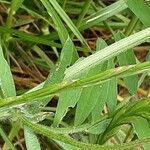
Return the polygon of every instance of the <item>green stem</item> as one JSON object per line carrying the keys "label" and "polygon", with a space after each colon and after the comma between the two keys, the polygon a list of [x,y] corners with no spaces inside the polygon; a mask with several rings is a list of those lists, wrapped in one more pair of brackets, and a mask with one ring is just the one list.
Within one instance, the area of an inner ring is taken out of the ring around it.
{"label": "green stem", "polygon": [[139,21],[139,18],[138,20],[137,16],[134,15],[131,20],[125,31],[125,35],[128,36],[131,34],[132,34],[132,33]]}
{"label": "green stem", "polygon": [[82,149],[85,150],[123,150],[129,148],[131,148],[137,146],[141,146],[141,145],[150,143],[150,138],[146,138],[146,139],[139,140],[125,144],[118,145],[114,146],[102,146],[94,144],[90,144],[77,141],[73,139],[68,136],[56,133],[55,132],[54,130],[49,130],[49,128],[45,126],[38,124],[33,123],[27,119],[22,117],[21,119],[22,119],[23,124],[29,127],[34,130],[34,131],[47,137],[51,139],[61,141],[61,142],[69,144]]}
{"label": "green stem", "polygon": [[16,0],[12,0],[11,3],[9,14],[7,18],[6,25],[8,28],[11,28],[13,19],[13,15],[15,14],[15,9],[17,5],[17,1]]}
{"label": "green stem", "polygon": [[21,96],[14,97],[10,97],[5,99],[2,99],[0,102],[0,106],[13,106],[19,104],[27,103],[28,102],[32,102],[36,100],[41,100],[41,98],[48,97],[64,89],[71,88],[73,88],[85,86],[92,86],[95,84],[100,84],[104,82],[112,79],[112,78],[129,76],[135,74],[141,73],[150,69],[150,61],[147,62],[135,65],[126,66],[108,70],[88,78],[73,80],[67,80],[60,83],[51,85],[33,92],[21,95]]}
{"label": "green stem", "polygon": [[128,139],[131,135],[133,132],[133,127],[131,126],[128,131],[125,138],[123,143],[126,143]]}

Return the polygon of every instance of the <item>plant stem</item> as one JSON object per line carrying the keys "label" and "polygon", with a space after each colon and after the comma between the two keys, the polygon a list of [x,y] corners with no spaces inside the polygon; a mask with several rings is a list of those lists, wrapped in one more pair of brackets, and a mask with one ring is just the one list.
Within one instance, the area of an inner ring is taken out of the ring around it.
{"label": "plant stem", "polygon": [[138,23],[139,20],[137,16],[134,15],[131,20],[125,31],[125,35],[128,36],[131,34],[132,34],[133,31]]}
{"label": "plant stem", "polygon": [[118,145],[114,146],[102,146],[94,144],[90,144],[77,141],[73,139],[68,136],[63,135],[61,134],[55,133],[55,130],[49,130],[49,128],[45,126],[38,124],[33,123],[27,119],[22,117],[21,117],[23,124],[29,127],[34,130],[34,131],[47,137],[51,139],[61,141],[61,142],[69,144],[82,149],[85,150],[123,150],[129,148],[136,147],[134,146],[139,146],[141,145],[150,143],[150,138],[146,138],[146,139],[139,140],[125,144]]}
{"label": "plant stem", "polygon": [[150,69],[150,61],[147,62],[135,65],[126,66],[108,70],[98,74],[91,77],[86,78],[82,79],[74,80],[67,80],[60,83],[51,85],[33,92],[21,95],[21,96],[14,97],[10,97],[5,99],[2,99],[0,102],[0,107],[5,106],[14,106],[18,104],[24,104],[22,103],[32,102],[36,100],[41,100],[41,98],[48,97],[64,89],[71,88],[73,88],[85,86],[92,86],[95,84],[100,84],[113,78],[119,77],[123,77],[139,73],[141,73]]}
{"label": "plant stem", "polygon": [[131,135],[132,132],[133,134],[133,127],[131,126],[128,131],[125,138],[123,143],[126,143],[128,139]]}

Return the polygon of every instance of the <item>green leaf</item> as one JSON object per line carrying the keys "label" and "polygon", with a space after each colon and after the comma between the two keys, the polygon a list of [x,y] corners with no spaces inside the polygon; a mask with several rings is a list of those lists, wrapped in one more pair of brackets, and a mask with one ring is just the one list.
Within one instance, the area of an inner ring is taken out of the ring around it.
{"label": "green leaf", "polygon": [[36,136],[32,130],[33,129],[31,129],[27,127],[24,128],[25,141],[27,149],[28,150],[41,150],[39,142]]}
{"label": "green leaf", "polygon": [[0,41],[0,87],[2,95],[0,96],[4,98],[14,96],[16,95],[16,92],[14,83],[10,68],[7,62],[4,57],[2,48],[1,43],[1,38]]}
{"label": "green leaf", "polygon": [[56,25],[56,29],[57,31],[61,41],[63,45],[64,45],[64,44],[66,41],[69,35],[68,32],[64,26],[63,23],[59,17],[54,9],[51,5],[49,1],[50,0],[40,0],[43,4],[47,10],[48,14],[52,17],[53,20],[55,25]]}
{"label": "green leaf", "polygon": [[[145,119],[141,118],[137,119],[136,119],[133,124],[135,131],[139,139],[146,138],[146,137],[150,137],[150,122]],[[145,150],[149,150],[150,148],[150,143],[149,145],[145,145],[144,148]]]}
{"label": "green leaf", "polygon": [[78,101],[80,97],[80,95],[82,91],[82,87],[78,87],[80,88],[71,89],[67,89],[61,92],[60,93],[59,99],[57,107],[55,116],[53,126],[57,126],[61,121],[66,114],[68,110],[68,107],[72,107],[71,108],[75,107],[75,106]]}
{"label": "green leaf", "polygon": [[146,3],[146,0],[128,0],[127,3],[128,6],[131,10],[140,20],[146,27],[150,27],[150,20],[149,22],[150,16],[150,7],[148,3],[150,2],[148,0]]}
{"label": "green leaf", "polygon": [[120,0],[115,3],[102,9],[88,17],[83,20],[81,25],[79,29],[80,30],[84,30],[93,26],[97,25],[101,22],[118,13],[122,11],[127,8],[127,6],[124,0]]}
{"label": "green leaf", "polygon": [[149,39],[150,39],[150,28],[148,28],[146,29],[141,31],[123,39],[109,46],[108,46],[100,51],[99,51],[92,55],[84,59],[83,60],[76,63],[72,66],[68,68],[65,72],[65,75],[66,73],[65,79],[74,78],[78,78],[81,74],[82,73],[84,74],[86,72],[97,65],[115,56],[116,56],[121,53],[126,51],[126,50],[138,45],[144,42]]}
{"label": "green leaf", "polygon": [[[122,53],[117,56],[120,66],[122,66],[136,64],[136,59],[134,53],[132,49],[128,49],[128,50]],[[138,79],[136,75],[132,76],[131,76],[124,78],[125,83],[127,87],[127,88],[132,95],[135,94],[136,90],[137,92],[138,84]],[[119,32],[114,35],[115,36],[115,40],[118,41],[126,37],[125,36],[123,33]]]}
{"label": "green leaf", "polygon": [[[78,97],[78,101],[75,115],[75,123],[74,121],[75,126],[77,126],[83,123],[85,120],[97,105],[99,102],[99,97],[102,95],[103,85],[98,85],[94,86],[83,88],[79,98]],[[89,70],[86,76],[84,75],[86,77],[94,75],[94,74],[100,72],[98,71],[102,70],[102,65],[100,65],[102,64],[98,65],[94,68]],[[107,45],[104,40],[100,39],[98,39],[96,43],[96,49],[97,51],[102,49],[106,47]]]}
{"label": "green leaf", "polygon": [[111,119],[106,119],[102,121],[98,123],[97,123],[91,127],[87,129],[87,132],[94,134],[100,134],[104,132],[109,124],[110,124]]}
{"label": "green leaf", "polygon": [[50,77],[48,77],[46,82],[45,85],[47,84],[51,84],[58,83],[62,81],[65,75],[64,73],[67,67],[69,67],[72,61],[73,54],[74,50],[74,45],[70,38],[68,36],[68,38],[65,44],[64,45],[64,46],[61,53],[60,60],[58,66],[53,73],[48,76]]}
{"label": "green leaf", "polygon": [[[107,88],[105,92],[104,90],[105,96],[105,97],[108,108],[109,111],[112,112],[116,109],[117,99],[117,92],[118,94],[117,89],[117,78],[113,78],[113,79],[107,82],[106,83]],[[115,68],[114,60],[113,58],[109,60],[108,63],[107,69],[114,68]]]}
{"label": "green leaf", "polygon": [[16,37],[22,40],[29,41],[35,43],[36,43],[52,46],[57,47],[61,47],[61,45],[51,41],[45,38],[39,36],[35,36],[19,31],[14,29],[10,29],[2,26],[0,26],[0,35],[1,33],[5,34],[7,33],[11,34],[11,35]]}
{"label": "green leaf", "polygon": [[[77,126],[83,123],[85,120],[90,114],[94,108],[97,103],[98,99],[99,101],[100,90],[102,88],[101,85],[94,85],[96,86],[87,87],[83,87],[82,91],[79,96],[78,99],[78,101],[76,109],[75,118],[75,123],[74,121],[75,126]],[[98,65],[95,69],[89,71],[88,76],[89,74],[93,74],[100,70],[101,68],[101,67],[100,65],[98,69]]]}

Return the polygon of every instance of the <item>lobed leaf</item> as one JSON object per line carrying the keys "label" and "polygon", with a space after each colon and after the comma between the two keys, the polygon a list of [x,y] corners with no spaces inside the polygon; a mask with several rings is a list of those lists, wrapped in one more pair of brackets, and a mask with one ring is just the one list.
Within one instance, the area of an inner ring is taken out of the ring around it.
{"label": "lobed leaf", "polygon": [[[120,66],[129,65],[136,64],[136,61],[134,53],[132,49],[130,49],[122,53],[117,56],[118,60]],[[136,90],[137,92],[138,83],[138,79],[136,75],[132,76],[131,76],[124,78],[125,83],[127,87],[127,88],[132,95],[135,94]],[[123,38],[125,38],[125,35],[123,33],[119,32],[114,35],[115,36],[115,40],[118,41],[122,39]]]}

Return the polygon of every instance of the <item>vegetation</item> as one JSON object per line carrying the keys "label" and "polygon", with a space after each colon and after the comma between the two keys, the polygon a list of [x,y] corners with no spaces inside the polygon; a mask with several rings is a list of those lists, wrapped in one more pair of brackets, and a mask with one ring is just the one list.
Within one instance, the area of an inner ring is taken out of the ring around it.
{"label": "vegetation", "polygon": [[150,150],[150,2],[147,0],[115,0],[111,1],[101,0],[18,0],[0,0],[0,146],[2,150],[14,150],[18,149],[37,150],[45,149],[50,150],[80,150],[78,149],[93,150],[141,149]]}

